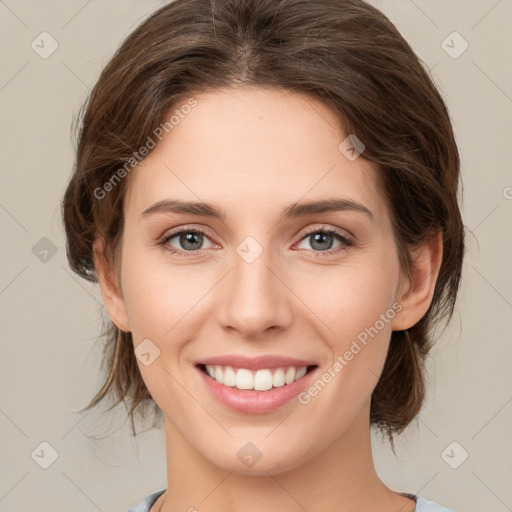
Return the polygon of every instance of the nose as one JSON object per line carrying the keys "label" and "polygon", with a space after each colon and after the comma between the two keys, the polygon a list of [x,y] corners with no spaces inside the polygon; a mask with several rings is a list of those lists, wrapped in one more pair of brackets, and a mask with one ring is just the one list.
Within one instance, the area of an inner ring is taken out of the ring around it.
{"label": "nose", "polygon": [[291,300],[292,293],[286,282],[286,277],[272,258],[269,250],[264,250],[254,261],[248,262],[235,251],[233,255],[233,267],[226,277],[225,282],[221,290],[223,297],[219,299],[217,312],[218,320],[223,328],[227,330],[234,330],[248,339],[256,339],[260,338],[269,332],[288,328],[291,324],[293,315]]}

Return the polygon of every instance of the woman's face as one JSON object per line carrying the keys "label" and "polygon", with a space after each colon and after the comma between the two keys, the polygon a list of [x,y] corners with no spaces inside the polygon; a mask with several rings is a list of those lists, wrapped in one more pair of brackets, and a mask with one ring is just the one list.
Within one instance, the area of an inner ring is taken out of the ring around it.
{"label": "woman's face", "polygon": [[[333,112],[320,102],[288,91],[244,88],[198,94],[196,107],[181,109],[182,116],[149,156],[133,172],[124,205],[125,222],[121,264],[122,309],[116,312],[118,326],[132,333],[140,370],[149,391],[164,414],[167,434],[177,450],[193,452],[216,466],[237,472],[259,474],[289,470],[334,447],[355,446],[359,438],[368,436],[370,398],[382,370],[392,329],[399,327],[401,284],[398,259],[389,216],[369,162],[339,145],[347,137]],[[227,385],[216,382],[198,366],[210,358],[271,356],[269,360],[250,363],[232,359],[231,368],[221,374]],[[294,371],[287,368],[315,365],[314,369],[293,383]]]}

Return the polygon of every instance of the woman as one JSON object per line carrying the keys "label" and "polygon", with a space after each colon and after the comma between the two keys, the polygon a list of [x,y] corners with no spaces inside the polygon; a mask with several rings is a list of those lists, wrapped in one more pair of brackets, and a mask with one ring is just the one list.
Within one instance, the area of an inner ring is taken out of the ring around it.
{"label": "woman", "polygon": [[434,341],[429,331],[444,317],[451,318],[460,281],[464,247],[463,226],[457,200],[460,161],[446,105],[411,48],[384,14],[360,0],[176,0],[153,14],[126,39],[102,73],[83,111],[75,169],[62,202],[71,268],[85,279],[99,283],[111,321],[105,346],[106,382],[87,408],[110,396],[127,403],[134,433],[134,415],[150,404],[163,413],[166,438],[168,485],[132,508],[132,512],[302,510],[435,512],[448,510],[417,495],[390,490],[376,473],[371,452],[371,424],[392,440],[417,416],[425,397],[423,363]]}

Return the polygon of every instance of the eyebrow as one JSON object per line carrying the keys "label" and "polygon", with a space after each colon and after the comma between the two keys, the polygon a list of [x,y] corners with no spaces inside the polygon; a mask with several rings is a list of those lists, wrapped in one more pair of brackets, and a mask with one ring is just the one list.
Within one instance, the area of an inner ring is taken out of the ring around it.
{"label": "eyebrow", "polygon": [[[363,213],[369,216],[371,220],[375,220],[373,214],[367,207],[360,203],[351,199],[345,198],[332,198],[330,199],[299,203],[295,203],[284,208],[281,213],[282,218],[293,218],[321,213],[341,211],[349,211]],[[141,216],[143,219],[157,213],[182,213],[215,218],[223,221],[227,218],[224,211],[209,203],[166,199],[157,202],[142,212]]]}

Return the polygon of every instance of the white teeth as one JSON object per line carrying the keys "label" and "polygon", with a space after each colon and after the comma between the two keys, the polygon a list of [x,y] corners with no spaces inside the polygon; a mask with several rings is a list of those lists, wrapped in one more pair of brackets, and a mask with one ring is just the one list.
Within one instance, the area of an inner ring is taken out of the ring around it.
{"label": "white teeth", "polygon": [[285,383],[285,376],[284,372],[282,368],[278,368],[274,373],[272,379],[272,383],[273,387],[280,387],[284,385]]}
{"label": "white teeth", "polygon": [[[253,389],[253,376],[251,372],[247,369],[239,369],[236,374],[236,379],[235,386],[239,389]],[[216,368],[216,378],[217,382],[221,382],[222,378],[222,370],[218,365]],[[217,377],[220,371],[220,378]]]}
{"label": "white teeth", "polygon": [[294,381],[295,377],[296,371],[294,367],[289,367],[285,375],[285,382],[286,384],[290,384]]}
{"label": "white teeth", "polygon": [[209,376],[221,384],[231,387],[235,387],[244,390],[249,390],[264,391],[290,384],[304,376],[307,372],[307,367],[283,367],[275,369],[262,369],[255,371],[242,368],[236,369],[230,366],[206,365],[206,371]]}
{"label": "white teeth", "polygon": [[303,377],[306,373],[307,372],[307,368],[305,367],[303,367],[299,369],[296,374],[295,380],[299,380],[298,379]]}
{"label": "white teeth", "polygon": [[226,367],[224,372],[223,379],[223,384],[227,386],[234,387],[236,384],[236,374],[232,367]]}
{"label": "white teeth", "polygon": [[253,385],[255,390],[263,391],[271,389],[273,385],[273,381],[271,371],[267,369],[262,370],[258,370],[254,377],[254,383]]}

